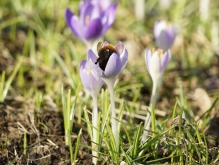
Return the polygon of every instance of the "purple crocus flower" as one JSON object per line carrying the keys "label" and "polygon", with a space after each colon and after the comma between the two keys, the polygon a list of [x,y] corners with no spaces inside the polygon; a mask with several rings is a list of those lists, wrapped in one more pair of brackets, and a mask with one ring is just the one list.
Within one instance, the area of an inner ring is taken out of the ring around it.
{"label": "purple crocus flower", "polygon": [[[100,67],[100,62],[98,62],[98,58],[97,57],[92,50],[89,50],[88,53],[88,58],[91,66],[94,72],[99,76],[104,79],[107,79],[116,78],[126,65],[128,58],[128,53],[126,48],[125,48],[123,43],[119,41],[117,45],[115,46],[113,51],[109,51],[113,54],[110,54],[110,55],[106,62],[106,66],[103,68]],[[105,48],[110,47],[114,47],[105,41],[102,45],[102,49]]]}
{"label": "purple crocus flower", "polygon": [[66,11],[66,19],[67,25],[68,25],[75,36],[83,41],[86,45],[90,45],[96,40],[105,34],[107,30],[111,27],[115,19],[115,11],[117,6],[117,2],[112,3],[111,4],[109,0],[106,0],[107,2],[105,6],[105,0],[104,3],[100,3],[103,1],[97,0],[85,0],[82,4],[81,2],[79,6],[80,12],[80,18],[79,18],[67,8]]}
{"label": "purple crocus flower", "polygon": [[146,66],[151,77],[153,81],[153,83],[158,84],[161,79],[164,72],[168,64],[171,57],[171,53],[169,49],[167,52],[163,53],[163,50],[159,49],[155,51],[153,50],[147,49],[146,52],[145,56]]}
{"label": "purple crocus flower", "polygon": [[128,58],[128,54],[127,49],[125,49],[124,45],[122,42],[118,42],[118,43],[115,47],[109,44],[105,41],[102,45],[98,44],[98,52],[99,58],[94,54],[92,50],[88,50],[88,57],[90,65],[91,66],[93,71],[99,76],[100,76],[107,85],[109,90],[111,103],[112,114],[111,118],[111,122],[112,130],[117,148],[117,153],[119,150],[119,137],[118,126],[116,118],[116,113],[114,95],[114,84],[119,73],[123,70],[127,63]]}
{"label": "purple crocus flower", "polygon": [[151,77],[153,82],[152,94],[151,95],[150,104],[145,121],[144,129],[145,129],[142,136],[142,140],[143,142],[146,140],[150,126],[151,120],[151,106],[154,107],[156,102],[157,96],[157,90],[160,91],[157,89],[161,88],[162,82],[162,76],[168,64],[171,57],[171,55],[170,50],[164,53],[162,49],[159,49],[155,51],[154,48],[152,51],[149,49],[146,50],[145,58],[146,66]]}
{"label": "purple crocus flower", "polygon": [[170,23],[163,20],[159,21],[157,21],[154,25],[154,33],[155,41],[157,45],[157,47],[164,50],[165,51],[166,51],[171,48],[172,45],[175,39],[175,35],[174,26]]}
{"label": "purple crocus flower", "polygon": [[85,88],[90,94],[93,97],[91,98],[97,97],[98,94],[103,84],[104,83],[102,79],[93,72],[91,66],[90,68],[89,62],[85,61],[87,60],[82,60],[80,64],[80,75],[82,83]]}

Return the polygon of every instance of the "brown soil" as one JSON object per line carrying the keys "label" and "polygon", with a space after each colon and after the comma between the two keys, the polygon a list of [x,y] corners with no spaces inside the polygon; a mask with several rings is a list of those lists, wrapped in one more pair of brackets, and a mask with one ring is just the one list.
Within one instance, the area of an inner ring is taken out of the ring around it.
{"label": "brown soil", "polygon": [[[35,165],[42,164],[47,165],[70,164],[70,157],[69,148],[65,145],[64,132],[64,128],[62,114],[59,112],[53,113],[44,111],[44,112],[35,113],[38,111],[31,109],[35,107],[32,106],[31,101],[27,100],[26,103],[22,102],[18,103],[17,100],[6,100],[5,103],[0,103],[0,165],[9,164],[16,164],[20,165],[27,164]],[[88,149],[80,148],[78,155],[78,160],[76,164],[85,165],[91,164],[91,153]],[[72,144],[74,145],[76,142],[77,135],[79,131],[80,127],[74,124],[74,128],[72,136]],[[89,141],[88,136],[82,136],[81,143],[87,146]],[[24,153],[24,138],[26,132],[26,140],[27,142],[26,153]],[[24,109],[19,109],[19,104],[25,104]],[[39,121],[44,124],[45,125],[39,124]]]}

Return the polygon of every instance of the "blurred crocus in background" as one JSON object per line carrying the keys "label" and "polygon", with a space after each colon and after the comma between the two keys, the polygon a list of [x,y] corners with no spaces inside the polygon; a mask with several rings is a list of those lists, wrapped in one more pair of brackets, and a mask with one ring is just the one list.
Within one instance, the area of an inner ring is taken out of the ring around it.
{"label": "blurred crocus in background", "polygon": [[72,12],[71,12],[69,8],[66,9],[66,16],[65,14],[67,24],[68,26],[76,37],[84,42],[88,48],[88,49],[92,48],[92,47],[96,40],[97,40],[105,34],[107,30],[111,27],[114,22],[115,18],[115,13],[117,5],[117,2],[115,2],[111,3],[110,0],[104,0],[104,4],[102,0],[86,0],[81,2],[80,2],[79,6],[80,18],[77,16]]}
{"label": "blurred crocus in background", "polygon": [[[114,95],[114,86],[116,79],[120,73],[125,67],[127,63],[128,59],[128,52],[123,43],[122,42],[118,42],[118,43],[115,47],[109,44],[106,41],[100,45],[99,55],[99,59],[97,57],[92,50],[88,50],[88,57],[90,65],[95,73],[102,78],[105,83],[107,84],[109,92],[110,92],[110,97],[112,113],[111,120],[112,130],[114,137],[116,145],[117,151],[119,151],[119,137],[118,126],[116,117],[116,113]],[[101,56],[102,53],[105,56]],[[107,56],[109,58],[106,58],[106,54]]]}
{"label": "blurred crocus in background", "polygon": [[171,48],[172,44],[173,45],[175,38],[175,33],[174,26],[170,23],[163,20],[155,22],[154,27],[154,36],[156,44],[159,49],[164,49],[162,50],[166,51]]}
{"label": "blurred crocus in background", "polygon": [[145,60],[147,69],[152,79],[153,83],[152,93],[151,96],[150,100],[150,104],[146,118],[144,127],[145,129],[144,133],[143,131],[142,141],[144,142],[146,140],[150,126],[151,120],[151,106],[154,107],[156,102],[157,96],[157,88],[159,84],[162,79],[163,74],[171,58],[171,53],[169,49],[167,52],[163,52],[162,48],[155,51],[153,48],[153,50],[147,49],[145,55]]}
{"label": "blurred crocus in background", "polygon": [[102,79],[93,72],[88,62],[85,61],[87,60],[82,60],[80,64],[80,75],[82,83],[84,87],[89,93],[92,97],[93,101],[92,122],[93,128],[93,133],[92,142],[93,140],[92,147],[93,163],[95,164],[97,163],[98,155],[98,145],[97,147],[98,141],[98,130],[97,132],[98,124],[98,110],[97,101],[97,97],[101,88],[103,84],[104,83]]}

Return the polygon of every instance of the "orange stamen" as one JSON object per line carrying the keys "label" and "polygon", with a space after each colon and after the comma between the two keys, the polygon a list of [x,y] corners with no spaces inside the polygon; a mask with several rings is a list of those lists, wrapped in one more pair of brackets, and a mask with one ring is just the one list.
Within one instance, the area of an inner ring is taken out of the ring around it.
{"label": "orange stamen", "polygon": [[85,25],[89,25],[88,24],[90,20],[90,16],[88,15],[86,15],[85,20]]}

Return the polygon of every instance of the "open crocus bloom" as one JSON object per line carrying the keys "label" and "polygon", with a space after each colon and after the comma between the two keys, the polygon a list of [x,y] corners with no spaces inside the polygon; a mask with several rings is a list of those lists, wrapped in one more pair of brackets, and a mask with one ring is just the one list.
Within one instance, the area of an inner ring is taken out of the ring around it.
{"label": "open crocus bloom", "polygon": [[92,1],[87,0],[82,3],[80,3],[80,18],[79,18],[67,8],[66,11],[66,21],[71,30],[76,37],[82,40],[85,44],[94,42],[97,39],[104,35],[109,28],[110,28],[113,23],[115,19],[115,11],[117,6],[117,2],[112,3],[112,4],[108,2],[107,5],[101,5],[101,1],[96,1],[98,0]]}
{"label": "open crocus bloom", "polygon": [[162,77],[163,74],[168,64],[171,57],[171,53],[169,49],[167,52],[163,53],[163,50],[159,49],[155,51],[153,50],[147,49],[146,52],[145,56],[146,66],[151,77],[154,83],[158,83]]}
{"label": "open crocus bloom", "polygon": [[[117,50],[111,54],[107,62],[104,70],[100,68],[99,63],[97,63],[97,57],[92,50],[89,50],[88,53],[88,58],[90,65],[95,73],[99,76],[104,79],[116,78],[126,65],[128,58],[128,54],[127,50],[122,42],[117,42],[119,43],[115,46],[115,50]],[[102,45],[102,48],[108,45],[109,44],[105,41]]]}
{"label": "open crocus bloom", "polygon": [[90,94],[93,97],[97,97],[98,94],[103,84],[104,83],[102,79],[94,73],[93,72],[88,62],[85,61],[87,60],[82,60],[80,64],[80,75],[82,83],[85,88]]}
{"label": "open crocus bloom", "polygon": [[171,48],[172,45],[175,39],[175,35],[174,26],[170,23],[167,22],[163,20],[161,21],[157,21],[154,25],[154,35],[156,43],[158,48],[163,49],[165,51],[166,51]]}

